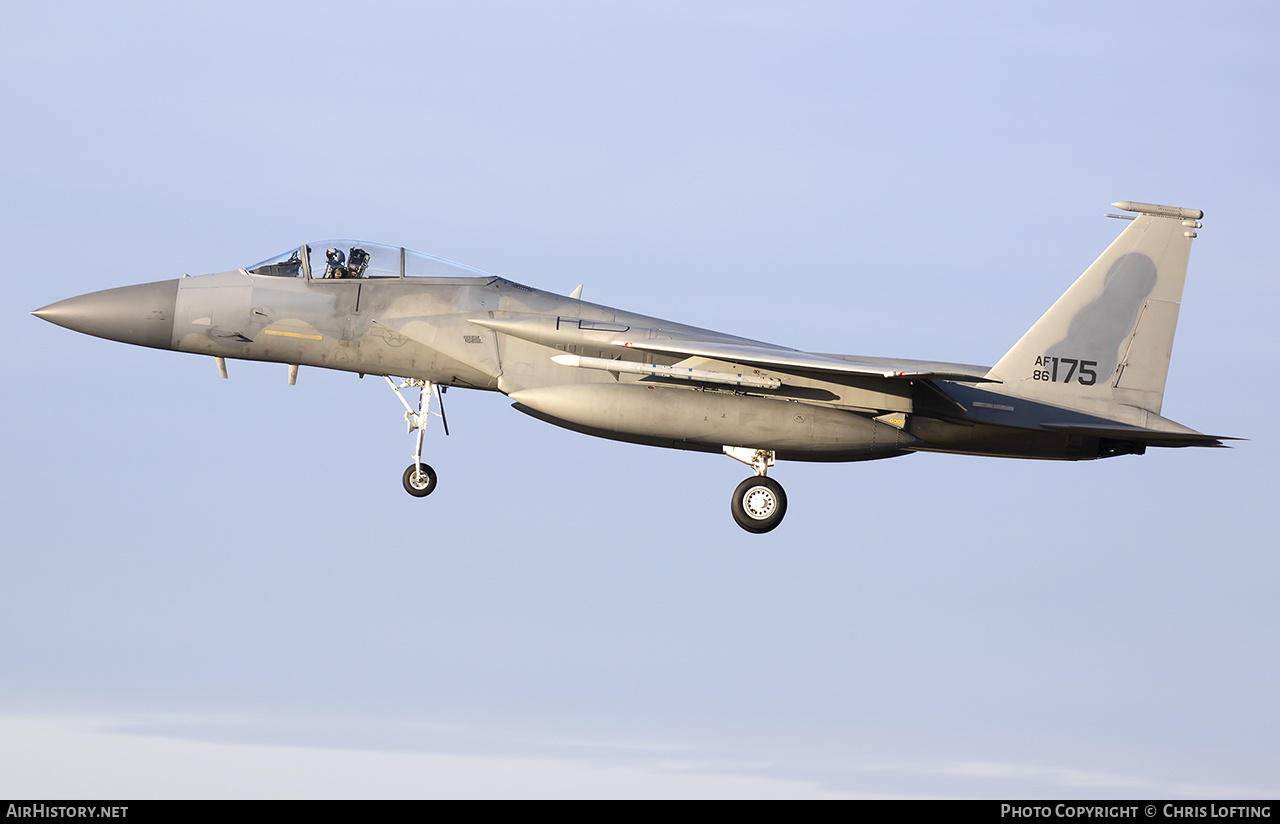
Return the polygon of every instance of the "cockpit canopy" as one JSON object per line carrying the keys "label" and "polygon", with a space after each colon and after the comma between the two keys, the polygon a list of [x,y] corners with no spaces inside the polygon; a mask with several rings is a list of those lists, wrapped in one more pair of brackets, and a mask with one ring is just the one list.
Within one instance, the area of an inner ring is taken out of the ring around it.
{"label": "cockpit canopy", "polygon": [[422,277],[452,278],[465,277],[492,277],[488,273],[439,258],[398,247],[353,240],[326,240],[300,246],[244,269],[250,274],[280,277],[309,277],[313,279],[356,279]]}

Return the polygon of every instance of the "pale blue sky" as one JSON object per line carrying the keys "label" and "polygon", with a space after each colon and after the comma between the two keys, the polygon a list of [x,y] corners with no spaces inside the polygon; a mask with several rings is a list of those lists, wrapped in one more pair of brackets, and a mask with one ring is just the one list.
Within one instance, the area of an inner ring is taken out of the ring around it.
{"label": "pale blue sky", "polygon": [[[9,10],[0,99],[10,123],[0,134],[0,240],[11,260],[6,316],[0,699],[0,795],[532,795],[1276,796],[1279,679],[1271,352],[1277,291],[1274,257],[1279,14],[1268,4],[477,3],[256,3],[19,6]],[[1251,438],[1232,450],[1170,450],[1077,465],[926,455],[865,464],[777,466],[791,509],[777,533],[751,537],[731,523],[727,501],[744,468],[728,459],[597,441],[517,415],[500,395],[449,392],[450,438],[431,431],[426,449],[441,486],[428,500],[409,499],[398,482],[413,446],[385,383],[308,369],[288,388],[285,367],[232,362],[225,382],[209,360],[80,337],[27,315],[32,308],[95,289],[235,268],[309,239],[343,236],[408,246],[554,291],[584,283],[588,300],[810,350],[994,363],[1124,226],[1101,214],[1123,198],[1201,208],[1164,413],[1203,431]]]}

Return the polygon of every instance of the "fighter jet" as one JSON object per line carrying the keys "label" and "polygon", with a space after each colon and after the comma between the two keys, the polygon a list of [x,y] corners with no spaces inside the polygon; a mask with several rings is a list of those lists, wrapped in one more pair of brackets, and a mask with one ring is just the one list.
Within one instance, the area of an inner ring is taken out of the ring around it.
{"label": "fighter jet", "polygon": [[1201,433],[1161,416],[1162,400],[1192,240],[1204,214],[1199,210],[1126,201],[1113,204],[1131,223],[993,367],[805,352],[582,301],[581,286],[565,297],[403,248],[348,240],[306,244],[239,270],[110,289],[70,298],[33,311],[37,317],[82,333],[131,344],[211,356],[225,379],[227,358],[287,363],[291,385],[302,365],[384,377],[401,401],[416,447],[401,480],[408,494],[424,498],[437,487],[437,473],[421,457],[428,417],[443,416],[443,389],[453,387],[502,392],[518,410],[556,426],[619,441],[728,455],[752,471],[730,498],[733,518],[744,531],[763,534],[780,525],[787,508],[786,493],[768,471],[778,461],[864,461],[924,452],[1081,461],[1143,452],[1150,447],[1222,446],[1224,438]]}

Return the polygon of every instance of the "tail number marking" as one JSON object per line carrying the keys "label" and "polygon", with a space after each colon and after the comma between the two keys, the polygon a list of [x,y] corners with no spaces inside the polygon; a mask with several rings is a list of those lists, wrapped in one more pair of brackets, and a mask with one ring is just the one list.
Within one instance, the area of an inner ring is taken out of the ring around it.
{"label": "tail number marking", "polygon": [[1035,368],[1032,376],[1034,380],[1041,381],[1070,383],[1074,380],[1081,385],[1090,386],[1095,385],[1097,378],[1096,367],[1097,361],[1045,356],[1036,357]]}

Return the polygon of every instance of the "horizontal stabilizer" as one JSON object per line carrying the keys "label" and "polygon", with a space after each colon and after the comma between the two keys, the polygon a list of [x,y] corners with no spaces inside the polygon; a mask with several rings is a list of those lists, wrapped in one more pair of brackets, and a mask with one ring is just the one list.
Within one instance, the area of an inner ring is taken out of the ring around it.
{"label": "horizontal stabilizer", "polygon": [[1054,423],[1039,424],[1042,428],[1060,432],[1120,440],[1140,442],[1156,446],[1180,447],[1185,446],[1224,446],[1221,441],[1238,439],[1225,436],[1207,435],[1188,429],[1184,431],[1159,430],[1116,423],[1102,424]]}
{"label": "horizontal stabilizer", "polygon": [[970,373],[915,369],[897,369],[890,365],[846,360],[793,350],[705,341],[660,340],[630,341],[611,341],[615,345],[647,352],[705,358],[762,367],[779,371],[854,375],[892,379],[920,380],[932,378],[968,382],[995,382],[993,378]]}

